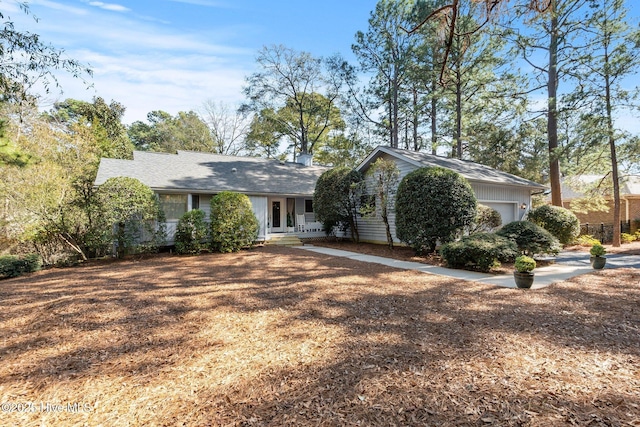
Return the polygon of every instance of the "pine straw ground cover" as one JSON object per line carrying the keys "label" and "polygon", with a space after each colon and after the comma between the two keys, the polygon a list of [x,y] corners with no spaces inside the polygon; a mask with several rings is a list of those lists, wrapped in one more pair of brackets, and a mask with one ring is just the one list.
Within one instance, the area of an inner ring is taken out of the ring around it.
{"label": "pine straw ground cover", "polygon": [[282,248],[261,248],[234,254],[187,257],[163,256],[142,260],[90,264],[76,268],[45,271],[0,282],[0,398],[3,403],[0,424],[27,426],[219,426],[372,426],[583,425],[640,426],[640,271],[632,269],[604,270],[539,290],[508,289]]}

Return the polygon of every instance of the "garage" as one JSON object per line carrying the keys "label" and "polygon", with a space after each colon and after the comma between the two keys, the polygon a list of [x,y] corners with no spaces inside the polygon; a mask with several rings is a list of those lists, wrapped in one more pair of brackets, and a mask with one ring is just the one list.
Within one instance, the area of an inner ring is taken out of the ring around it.
{"label": "garage", "polygon": [[517,220],[518,202],[481,201],[479,203],[492,208],[499,212],[501,216],[503,225]]}

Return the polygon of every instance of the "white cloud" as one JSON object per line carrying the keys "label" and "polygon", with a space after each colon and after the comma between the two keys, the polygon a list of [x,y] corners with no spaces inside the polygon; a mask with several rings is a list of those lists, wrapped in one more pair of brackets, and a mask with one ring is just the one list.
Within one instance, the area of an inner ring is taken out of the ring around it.
{"label": "white cloud", "polygon": [[114,100],[126,106],[124,122],[129,123],[138,120],[145,120],[147,113],[154,110],[163,110],[175,115],[179,111],[198,110],[206,100],[211,99],[236,105],[243,100],[242,89],[244,78],[251,70],[231,65],[216,57],[196,54],[177,56],[166,54],[158,56],[131,54],[116,57],[97,52],[87,51],[69,52],[74,57],[90,61],[94,69],[94,75],[90,82],[94,85],[89,90],[78,80],[66,75],[60,75],[60,82],[65,92],[58,99],[72,98],[90,101],[95,96],[101,96],[108,102]]}
{"label": "white cloud", "polygon": [[91,6],[97,7],[106,10],[120,12],[126,12],[130,11],[130,9],[124,6],[116,4],[113,4],[96,1],[92,1],[88,3]]}
{"label": "white cloud", "polygon": [[[181,27],[176,23],[161,23],[151,16],[144,18],[134,10],[129,13],[108,13],[112,10],[121,11],[114,3],[83,0],[80,7],[72,9],[50,0],[36,0],[30,4],[42,5],[37,11],[41,20],[36,24],[25,17],[24,26],[38,32],[45,41],[65,51],[65,56],[90,65],[94,72],[93,77],[86,80],[93,86],[89,89],[82,81],[62,72],[55,72],[64,93],[60,94],[53,88],[40,107],[49,109],[54,101],[71,98],[89,101],[97,95],[109,102],[114,100],[126,106],[125,123],[146,119],[147,112],[160,109],[175,115],[178,111],[199,110],[208,98],[236,105],[243,100],[242,89],[244,77],[253,71],[255,50],[228,43],[245,30],[239,26],[215,26],[199,30]],[[218,2],[202,1],[213,7]],[[201,0],[182,0],[192,2]]]}

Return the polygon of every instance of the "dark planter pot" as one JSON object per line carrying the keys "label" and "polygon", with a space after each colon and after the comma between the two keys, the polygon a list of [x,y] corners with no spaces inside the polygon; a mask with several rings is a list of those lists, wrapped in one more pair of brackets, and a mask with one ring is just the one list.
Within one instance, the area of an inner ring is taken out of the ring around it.
{"label": "dark planter pot", "polygon": [[606,263],[606,257],[598,256],[591,256],[590,259],[591,265],[593,269],[603,269]]}
{"label": "dark planter pot", "polygon": [[518,288],[531,288],[534,280],[534,272],[521,272],[515,271],[514,276],[515,282]]}

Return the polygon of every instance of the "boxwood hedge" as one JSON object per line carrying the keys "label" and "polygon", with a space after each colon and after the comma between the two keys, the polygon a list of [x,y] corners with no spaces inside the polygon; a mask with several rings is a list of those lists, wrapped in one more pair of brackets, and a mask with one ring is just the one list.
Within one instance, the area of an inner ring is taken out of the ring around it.
{"label": "boxwood hedge", "polygon": [[528,220],[542,227],[548,231],[554,236],[563,244],[567,244],[571,243],[577,238],[580,233],[580,223],[576,215],[568,209],[557,206],[547,205],[543,205],[529,212],[528,216]]}
{"label": "boxwood hedge", "polygon": [[425,251],[433,252],[438,241],[444,243],[452,241],[461,231],[465,227],[469,226],[475,218],[477,201],[470,185],[461,175],[451,170],[438,167],[416,169],[404,177],[397,190],[395,210],[396,214],[396,233],[398,238],[409,245],[418,253]]}
{"label": "boxwood hedge", "polygon": [[483,271],[488,271],[500,262],[512,262],[518,255],[518,248],[515,242],[507,238],[491,233],[477,233],[472,235],[463,237],[461,240],[443,245],[440,249],[440,255],[446,260],[448,267],[457,268],[473,269]]}

